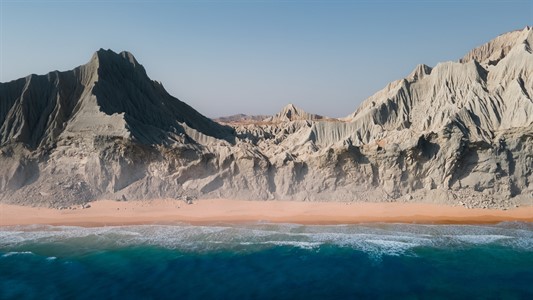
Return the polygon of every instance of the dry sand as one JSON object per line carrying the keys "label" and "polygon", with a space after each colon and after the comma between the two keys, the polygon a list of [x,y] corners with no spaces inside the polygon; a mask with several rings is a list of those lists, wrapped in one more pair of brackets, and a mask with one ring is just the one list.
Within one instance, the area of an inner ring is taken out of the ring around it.
{"label": "dry sand", "polygon": [[65,209],[61,210],[45,208],[39,208],[0,204],[0,226],[38,224],[61,225],[94,226],[139,224],[165,224],[181,222],[197,224],[205,224],[221,222],[237,223],[242,222],[271,222],[313,224],[345,224],[371,222],[430,223],[438,224],[455,223],[494,223],[504,221],[533,221],[533,207],[521,207],[506,211],[500,210],[470,209],[459,207],[429,204],[393,203],[361,203],[325,202],[256,201],[228,200],[225,199],[199,200],[189,205],[182,201],[161,199],[159,200],[120,202],[108,200],[103,200],[90,203],[90,208]]}

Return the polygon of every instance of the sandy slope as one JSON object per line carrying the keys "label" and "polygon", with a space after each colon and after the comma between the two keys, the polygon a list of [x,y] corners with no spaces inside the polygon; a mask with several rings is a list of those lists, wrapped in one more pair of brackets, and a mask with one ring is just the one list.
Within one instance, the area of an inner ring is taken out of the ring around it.
{"label": "sandy slope", "polygon": [[504,221],[533,221],[533,206],[517,208],[505,211],[499,210],[468,209],[461,207],[427,204],[399,203],[360,203],[326,202],[258,201],[226,200],[227,199],[199,200],[189,206],[181,201],[161,199],[157,200],[122,202],[107,200],[92,202],[90,208],[67,209],[63,210],[28,207],[0,204],[0,226],[34,224],[97,226],[129,224],[145,224],[183,222],[200,224],[220,222],[254,222],[258,221],[309,224],[330,224],[372,222],[440,223],[488,223]]}

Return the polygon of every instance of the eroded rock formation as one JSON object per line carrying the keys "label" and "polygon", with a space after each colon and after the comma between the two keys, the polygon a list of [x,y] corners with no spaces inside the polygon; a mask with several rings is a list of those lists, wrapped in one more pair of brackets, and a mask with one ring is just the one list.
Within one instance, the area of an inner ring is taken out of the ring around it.
{"label": "eroded rock formation", "polygon": [[505,34],[473,50],[458,62],[444,62],[432,68],[421,64],[406,78],[393,82],[369,98],[352,114],[341,120],[325,119],[290,105],[277,115],[265,120],[245,119],[231,125],[222,125],[205,117],[186,104],[169,95],[160,83],[150,80],[145,70],[130,53],[99,50],[89,62],[71,71],[30,76],[0,85],[0,199],[5,202],[35,205],[60,206],[105,198],[119,199],[124,196],[128,199],[195,196],[252,199],[273,199],[347,201],[426,201],[480,207],[508,207],[533,203],[533,102],[533,29],[527,28]]}

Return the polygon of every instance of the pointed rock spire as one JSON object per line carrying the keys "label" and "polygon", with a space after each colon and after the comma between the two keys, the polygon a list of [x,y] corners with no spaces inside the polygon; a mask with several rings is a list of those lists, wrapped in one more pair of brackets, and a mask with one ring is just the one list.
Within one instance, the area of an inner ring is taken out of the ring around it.
{"label": "pointed rock spire", "polygon": [[317,120],[325,118],[321,115],[311,114],[306,112],[302,109],[295,106],[294,104],[290,103],[284,107],[281,111],[272,117],[265,119],[265,121],[274,122],[285,122],[299,120]]}

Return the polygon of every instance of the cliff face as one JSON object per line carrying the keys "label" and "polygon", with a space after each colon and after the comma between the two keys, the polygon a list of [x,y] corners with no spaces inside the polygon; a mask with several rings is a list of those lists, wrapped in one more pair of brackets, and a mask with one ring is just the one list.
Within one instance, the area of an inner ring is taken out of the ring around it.
{"label": "cliff face", "polygon": [[89,63],[67,72],[54,72],[41,76],[35,75],[0,85],[0,195],[2,201],[36,205],[59,206],[104,198],[125,198],[132,199],[188,196],[263,199],[385,201],[424,201],[482,207],[508,207],[533,202],[533,99],[533,29],[526,29],[505,34],[473,50],[458,62],[441,63],[433,68],[420,64],[407,78],[393,82],[367,100],[352,114],[341,120],[326,120],[289,105],[280,114],[261,122],[239,122],[231,127],[215,123],[166,92],[162,85],[149,79],[143,67],[128,52],[97,51]]}

